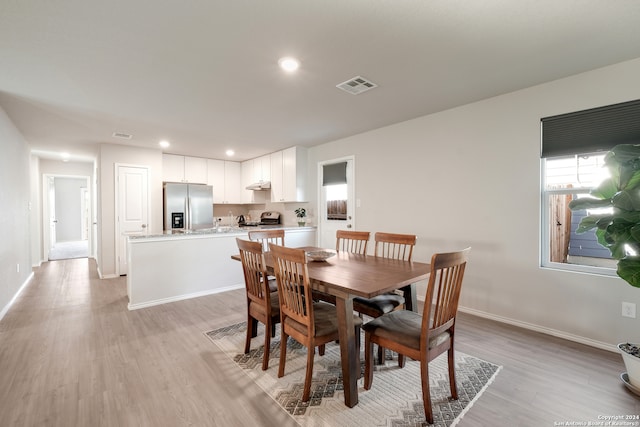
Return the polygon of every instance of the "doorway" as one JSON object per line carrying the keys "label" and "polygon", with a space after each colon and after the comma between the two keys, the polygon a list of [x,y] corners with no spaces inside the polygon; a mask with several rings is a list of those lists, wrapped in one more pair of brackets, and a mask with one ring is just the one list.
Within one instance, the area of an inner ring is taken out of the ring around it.
{"label": "doorway", "polygon": [[318,163],[318,174],[319,192],[318,213],[319,241],[320,247],[331,248],[335,247],[337,230],[355,230],[355,186],[354,182],[355,170],[355,161],[353,156],[341,158]]}
{"label": "doorway", "polygon": [[44,220],[44,259],[51,261],[76,258],[88,258],[90,254],[90,204],[89,177],[81,176],[69,176],[45,175],[43,186],[46,190],[43,192]]}

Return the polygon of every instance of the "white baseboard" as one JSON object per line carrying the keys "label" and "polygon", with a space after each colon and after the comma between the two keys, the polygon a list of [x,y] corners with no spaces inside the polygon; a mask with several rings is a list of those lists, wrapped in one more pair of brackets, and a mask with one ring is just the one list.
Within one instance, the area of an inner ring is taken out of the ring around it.
{"label": "white baseboard", "polygon": [[619,352],[616,346],[611,344],[594,340],[562,331],[533,324],[497,315],[466,307],[459,306],[459,311],[480,317],[511,325],[538,332],[579,343],[614,352]]}
{"label": "white baseboard", "polygon": [[113,274],[103,275],[99,267],[98,266],[97,271],[99,279],[110,279],[120,277],[119,275]]}
{"label": "white baseboard", "polygon": [[135,310],[154,306],[178,301],[210,295],[229,291],[244,288],[245,286],[244,284],[240,284],[221,288],[188,294],[179,295],[177,296],[139,303],[134,304],[128,303],[128,310]]}
{"label": "white baseboard", "polygon": [[0,312],[0,319],[1,321],[6,314],[17,298],[26,287],[34,276],[33,272],[30,273],[30,274],[13,297],[7,304]]}

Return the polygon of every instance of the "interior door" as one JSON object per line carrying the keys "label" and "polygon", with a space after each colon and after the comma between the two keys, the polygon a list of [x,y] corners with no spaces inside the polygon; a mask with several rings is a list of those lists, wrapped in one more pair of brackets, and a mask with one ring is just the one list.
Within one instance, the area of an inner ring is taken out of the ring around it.
{"label": "interior door", "polygon": [[[324,248],[335,248],[336,240],[336,231],[340,229],[347,230],[355,230],[355,212],[354,157],[348,157],[319,163],[319,170],[319,214],[319,245]],[[329,178],[337,168],[338,172],[337,177]],[[346,164],[346,168],[341,172],[341,164]]]}
{"label": "interior door", "polygon": [[53,177],[49,177],[48,182],[48,205],[49,227],[49,242],[46,259],[48,259],[48,254],[49,250],[53,248],[57,242],[56,238],[57,232],[56,206],[55,187],[55,180]]}
{"label": "interior door", "polygon": [[148,189],[148,167],[143,167],[123,166],[117,165],[117,183],[116,187],[118,190],[116,197],[117,203],[117,215],[116,238],[117,246],[116,250],[117,274],[122,275],[126,275],[128,270],[127,251],[127,237],[133,235],[140,235],[148,233],[148,212],[149,208]]}

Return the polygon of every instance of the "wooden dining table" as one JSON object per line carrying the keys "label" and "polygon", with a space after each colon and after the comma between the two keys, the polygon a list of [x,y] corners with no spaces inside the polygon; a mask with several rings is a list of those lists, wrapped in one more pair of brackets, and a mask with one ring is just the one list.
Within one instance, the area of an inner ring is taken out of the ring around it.
{"label": "wooden dining table", "polygon": [[[335,297],[339,330],[339,340],[344,390],[345,406],[354,407],[358,402],[358,387],[357,382],[360,375],[356,342],[353,313],[353,297],[369,298],[399,289],[404,293],[406,309],[416,310],[416,298],[415,283],[428,277],[430,270],[430,264],[389,259],[380,257],[343,252],[339,252],[325,261],[316,262],[312,261],[308,262],[308,270],[310,282],[313,289]],[[274,263],[268,251],[265,256],[268,272],[273,273]],[[322,250],[314,247],[303,247],[305,251]],[[231,257],[239,261],[239,254]]]}

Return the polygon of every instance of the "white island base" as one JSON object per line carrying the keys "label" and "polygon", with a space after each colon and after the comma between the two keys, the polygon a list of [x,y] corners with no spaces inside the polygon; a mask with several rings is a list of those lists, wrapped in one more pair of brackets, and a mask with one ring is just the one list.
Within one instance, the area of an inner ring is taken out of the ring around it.
{"label": "white island base", "polygon": [[[248,239],[248,234],[246,230],[223,233],[210,233],[176,234],[149,236],[131,236],[128,242],[128,264],[127,287],[129,300],[128,309],[132,310],[223,292],[244,287],[244,280],[241,263],[231,259],[232,255],[239,254],[235,238]],[[291,228],[283,227],[285,231],[285,245],[291,247],[316,246],[316,230],[312,227],[299,227]]]}

